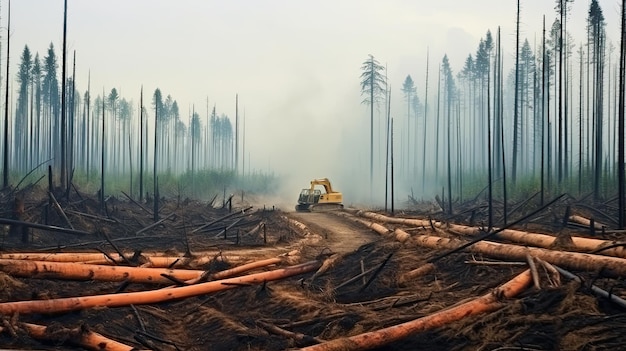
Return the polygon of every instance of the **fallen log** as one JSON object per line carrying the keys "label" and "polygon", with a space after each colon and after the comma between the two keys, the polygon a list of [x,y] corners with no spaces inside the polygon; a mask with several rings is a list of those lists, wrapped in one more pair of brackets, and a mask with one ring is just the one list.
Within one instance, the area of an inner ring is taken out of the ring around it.
{"label": "fallen log", "polygon": [[265,223],[264,221],[261,221],[254,227],[250,230],[248,232],[244,233],[244,236],[251,236],[256,234],[257,233],[258,233]]}
{"label": "fallen log", "polygon": [[150,229],[159,225],[171,217],[175,215],[175,213],[173,212],[168,215],[160,220],[149,225],[135,232],[135,235],[138,235]]}
{"label": "fallen log", "polygon": [[405,273],[401,275],[398,279],[398,284],[403,285],[419,277],[426,275],[435,270],[436,266],[432,263],[425,263],[425,264],[415,269]]}
{"label": "fallen log", "polygon": [[[71,248],[81,247],[88,246],[92,247],[108,243],[112,241],[115,242],[129,241],[142,240],[147,240],[155,238],[162,238],[162,236],[142,236],[120,237],[109,240],[85,241],[73,244],[62,245],[58,244],[54,246],[39,248],[38,251],[55,251]],[[126,226],[118,220],[115,221],[122,226]]]}
{"label": "fallen log", "polygon": [[[504,229],[495,236],[498,238],[514,242],[545,248],[550,248],[555,246],[558,241],[557,237],[545,234],[535,233],[511,229]],[[622,246],[609,248],[599,251],[605,247],[614,245],[618,242],[598,239],[571,236],[572,249],[583,252],[589,252],[596,251],[601,252],[602,255],[626,258],[626,248]],[[449,224],[448,230],[459,234],[475,236],[485,233],[479,228],[453,224]]]}
{"label": "fallen log", "polygon": [[[626,259],[614,257],[583,253],[553,250],[492,242],[488,241],[480,241],[465,249],[466,251],[478,253],[495,258],[520,261],[525,261],[528,254],[553,264],[581,271],[601,271],[605,274],[611,276],[626,276]],[[416,245],[436,249],[455,249],[466,243],[460,240],[424,235],[416,235],[411,237],[410,243]],[[395,231],[403,232],[400,228]]]}
{"label": "fallen log", "polygon": [[[195,255],[188,257],[183,255],[179,256],[155,256],[141,255],[147,261],[146,264],[151,267],[156,268],[196,267],[200,267],[213,261],[223,261],[233,263],[239,263],[249,261],[249,258],[244,256],[224,256],[219,253],[207,253],[209,254]],[[84,262],[87,263],[94,263],[92,262]]]}
{"label": "fallen log", "polygon": [[268,332],[284,337],[292,339],[296,342],[300,344],[308,344],[321,343],[325,341],[325,340],[300,333],[292,332],[284,329],[277,326],[261,320],[257,320],[256,323]]}
{"label": "fallen log", "polygon": [[175,350],[179,351],[180,349],[175,343],[169,340],[163,339],[163,338],[148,332],[142,331],[136,331],[134,336],[135,340],[141,341],[142,345],[148,344],[152,345],[151,346],[151,350],[160,350],[156,346],[152,346],[153,344],[149,342],[148,341],[147,343],[148,339],[169,345],[173,346]]}
{"label": "fallen log", "polygon": [[234,223],[232,223],[219,232],[218,234],[214,236],[214,238],[218,238],[224,235],[225,240],[226,238],[226,234],[228,230],[229,230],[240,222],[244,218],[239,218],[236,220],[232,222]]}
{"label": "fallen log", "polygon": [[50,278],[78,280],[123,281],[138,283],[169,283],[172,279],[185,280],[185,284],[194,284],[205,279],[215,280],[230,277],[255,269],[281,263],[288,255],[266,259],[248,263],[229,269],[211,274],[201,270],[178,270],[150,267],[140,267],[110,266],[69,262],[24,260],[10,259],[0,259],[0,271],[16,276],[35,278]]}
{"label": "fallen log", "polygon": [[191,233],[195,233],[223,220],[227,219],[236,215],[245,214],[245,212],[254,207],[250,206],[241,210],[241,212],[233,212],[216,219],[201,226],[191,231]]}
{"label": "fallen log", "polygon": [[[124,262],[119,253],[53,253],[25,252],[23,253],[4,253],[0,254],[0,259],[30,260],[52,262],[72,262],[89,264],[104,265],[118,264]],[[142,253],[140,260],[145,260],[148,265],[153,268],[196,267],[209,263],[211,260],[217,260],[233,262],[238,262],[248,260],[245,256],[224,256],[217,252],[199,252],[190,257],[182,255],[178,256],[159,256],[159,253]],[[132,257],[134,252],[124,252],[125,257]],[[114,261],[110,261],[112,257]]]}
{"label": "fallen log", "polygon": [[[414,219],[410,218],[390,217],[379,214],[373,212],[365,211],[357,211],[356,215],[376,220],[377,221],[385,223],[402,224],[402,225],[422,227],[427,227],[431,226],[431,222],[428,220]],[[435,223],[442,223],[440,222],[432,222]]]}
{"label": "fallen log", "polygon": [[[246,227],[250,225],[254,225],[261,220],[256,218],[251,218],[241,217],[237,219],[237,223],[229,229],[235,228]],[[219,223],[205,228],[201,231],[202,233],[215,232],[224,229],[224,224],[219,224]],[[252,217],[250,216],[252,215],[248,216],[246,217]]]}
{"label": "fallen log", "polygon": [[303,233],[305,236],[309,234],[310,234],[310,232],[308,228],[305,224],[294,219],[289,218],[285,216],[281,216],[281,218],[291,225],[292,225],[299,229],[299,232]]}
{"label": "fallen log", "polygon": [[97,220],[102,221],[113,223],[116,223],[116,221],[108,218],[89,214],[81,212],[68,209],[66,209],[65,212],[71,214],[75,215],[89,218]]}
{"label": "fallen log", "polygon": [[[595,285],[591,285],[590,290],[597,296],[607,299],[617,305],[621,307],[626,309],[626,301],[618,296],[607,291],[602,289]],[[583,283],[581,279],[577,276],[568,271],[561,268],[557,266],[553,266],[560,274],[579,283]]]}
{"label": "fallen log", "polygon": [[[626,276],[626,259],[614,257],[574,252],[549,250],[549,249],[525,247],[516,245],[504,244],[486,241],[479,241],[468,247],[467,251],[479,253],[496,258],[512,260],[525,261],[528,254],[553,264],[576,270],[589,271],[601,271],[605,274],[615,276]],[[411,235],[400,229],[396,229],[394,233],[396,238],[402,238],[411,237],[410,243],[434,249],[456,249],[467,243],[460,240],[424,235]],[[432,270],[434,267],[419,268],[400,277],[399,282],[406,283],[412,278],[423,274]],[[356,221],[362,223],[375,230],[382,235],[386,235],[388,229],[382,229],[372,223],[356,218],[352,218]],[[381,215],[374,214],[373,218],[380,218]]]}
{"label": "fallen log", "polygon": [[281,263],[282,259],[278,257],[272,258],[253,262],[211,274],[204,274],[200,277],[184,282],[190,284],[195,284],[204,279],[217,280],[235,276],[242,273],[255,269],[265,267],[272,265]]}
{"label": "fallen log", "polygon": [[265,282],[282,279],[316,270],[320,265],[320,261],[310,261],[305,263],[280,269],[233,278],[213,281],[199,284],[173,288],[147,291],[64,298],[44,300],[37,300],[0,303],[0,314],[5,315],[17,313],[23,314],[42,313],[56,313],[73,311],[96,307],[118,307],[122,306],[157,303],[178,299],[201,295],[234,288],[242,284],[261,284]]}
{"label": "fallen log", "polygon": [[[588,228],[592,227],[592,222],[590,219],[577,215],[572,215],[569,217],[569,221],[586,226]],[[598,230],[603,230],[601,229],[608,227],[603,224],[593,221],[593,229]]]}
{"label": "fallen log", "polygon": [[[373,222],[362,220],[358,218],[352,216],[346,213],[345,213],[340,212],[336,214],[347,218],[348,218],[369,228],[373,230],[379,234],[385,236],[390,234],[394,232],[392,231],[380,224]],[[410,236],[408,233],[406,234]]]}
{"label": "fallen log", "polygon": [[371,349],[387,345],[424,331],[433,329],[470,316],[494,311],[504,306],[503,298],[512,298],[525,290],[531,283],[530,272],[526,270],[508,282],[489,293],[473,300],[421,318],[375,331],[374,331],[334,340],[300,349],[308,351],[329,351],[333,350],[342,351]]}
{"label": "fallen log", "polygon": [[[545,248],[550,248],[554,246],[559,238],[555,236],[512,229],[503,229],[494,236],[504,240]],[[372,219],[385,223],[389,223],[400,224],[410,226],[427,227],[432,226],[428,220],[389,217],[371,212],[357,211],[356,214],[360,216]],[[597,239],[572,236],[573,248],[578,251],[585,252],[590,252],[598,250],[605,247],[617,244],[617,242]],[[486,233],[482,228],[455,224],[448,224],[441,222],[433,221],[431,224],[436,228],[445,229],[454,233],[465,235],[475,236]],[[626,258],[626,247],[621,246],[599,251],[602,255]],[[494,232],[500,229],[494,228]]]}
{"label": "fallen log", "polygon": [[364,278],[365,276],[366,275],[378,269],[378,267],[374,267],[369,269],[368,269],[357,275],[338,285],[334,288],[335,291],[338,290],[343,287],[356,281],[360,278]]}
{"label": "fallen log", "polygon": [[[138,349],[131,346],[115,341],[95,332],[78,328],[69,329],[65,328],[59,330],[58,326],[50,329],[46,326],[29,323],[20,323],[19,325],[34,339],[62,342],[68,341],[72,343],[88,349],[100,351],[129,351]],[[53,337],[57,334],[58,338]],[[69,334],[69,340],[66,339]]]}
{"label": "fallen log", "polygon": [[74,230],[75,229],[60,205],[57,200],[53,193],[54,192],[48,191],[49,195],[55,208],[59,214],[65,221],[72,230]]}
{"label": "fallen log", "polygon": [[384,267],[388,262],[394,253],[392,251],[386,258],[377,268],[374,272],[373,274],[367,281],[359,290],[359,292],[363,292],[377,277]]}
{"label": "fallen log", "polygon": [[0,253],[0,259],[32,260],[45,261],[68,262],[76,262],[94,260],[104,258],[104,262],[108,259],[101,253],[52,253],[30,252],[16,252],[14,253]]}
{"label": "fallen log", "polygon": [[0,259],[0,270],[10,275],[40,279],[50,278],[55,279],[80,280],[117,281],[126,281],[134,283],[157,283],[166,284],[172,282],[161,274],[165,274],[181,280],[189,280],[199,278],[205,272],[201,270],[178,270],[159,268],[96,265],[88,264],[78,264],[70,262],[50,262],[26,260],[20,260]]}
{"label": "fallen log", "polygon": [[15,220],[3,218],[0,218],[0,224],[15,225],[20,225],[32,228],[44,230],[54,232],[59,232],[67,234],[76,235],[90,235],[91,233],[84,231],[65,228],[54,226],[40,224]]}
{"label": "fallen log", "polygon": [[152,217],[153,215],[152,211],[151,211],[138,202],[136,201],[130,196],[123,191],[121,191],[124,196],[128,198],[131,202],[135,204],[143,210]]}

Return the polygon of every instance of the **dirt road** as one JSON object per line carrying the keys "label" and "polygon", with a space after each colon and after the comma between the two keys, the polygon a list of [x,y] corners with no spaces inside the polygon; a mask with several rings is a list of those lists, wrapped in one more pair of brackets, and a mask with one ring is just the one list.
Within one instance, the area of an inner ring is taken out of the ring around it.
{"label": "dirt road", "polygon": [[343,254],[357,250],[361,245],[375,241],[381,237],[372,231],[335,214],[327,212],[293,212],[288,214],[289,217],[305,224],[313,233],[318,234],[324,238],[320,245],[326,246],[334,252]]}

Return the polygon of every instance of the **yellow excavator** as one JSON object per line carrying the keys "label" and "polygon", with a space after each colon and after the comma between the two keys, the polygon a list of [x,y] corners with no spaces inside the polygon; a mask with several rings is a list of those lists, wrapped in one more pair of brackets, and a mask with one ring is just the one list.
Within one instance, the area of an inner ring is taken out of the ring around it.
{"label": "yellow excavator", "polygon": [[[298,199],[298,203],[296,206],[296,211],[301,212],[311,212],[330,211],[343,209],[343,197],[342,193],[333,190],[330,181],[326,178],[319,179],[315,179],[310,182],[310,188],[302,189]],[[322,186],[326,192],[324,193],[319,189],[314,188],[317,186]]]}

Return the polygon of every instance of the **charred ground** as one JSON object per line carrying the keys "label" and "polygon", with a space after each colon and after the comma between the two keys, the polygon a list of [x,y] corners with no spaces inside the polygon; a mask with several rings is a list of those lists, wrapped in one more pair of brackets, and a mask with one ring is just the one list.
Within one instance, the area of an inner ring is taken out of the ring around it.
{"label": "charred ground", "polygon": [[[464,251],[438,260],[434,271],[402,285],[397,282],[400,274],[419,267],[441,252],[381,236],[337,214],[294,214],[251,204],[244,199],[228,204],[218,200],[210,203],[183,199],[163,199],[158,215],[167,220],[148,230],[142,230],[155,222],[148,203],[138,204],[122,198],[109,198],[105,210],[90,196],[73,193],[69,199],[58,196],[60,204],[74,228],[89,233],[81,235],[30,229],[28,244],[6,227],[2,237],[2,252],[114,252],[118,250],[134,254],[129,264],[140,266],[147,255],[209,256],[204,265],[187,267],[216,272],[250,261],[276,256],[298,250],[293,263],[332,257],[333,263],[324,273],[303,275],[264,284],[241,286],[229,290],[169,302],[113,308],[101,307],[65,313],[3,316],[0,344],[5,348],[83,349],[72,343],[82,331],[91,330],[138,349],[173,350],[280,350],[299,347],[379,329],[421,317],[487,293],[523,270],[523,266],[478,265],[471,263],[487,259]],[[600,272],[577,272],[584,281],[583,285],[562,277],[560,285],[550,284],[548,279],[542,277],[541,289],[531,288],[517,298],[503,303],[498,311],[469,318],[409,337],[379,349],[400,350],[424,349],[471,350],[592,350],[615,349],[626,343],[626,316],[623,309],[590,293],[589,286],[593,283],[624,297],[624,284],[621,278],[607,278]],[[151,290],[165,286],[120,282],[76,281],[14,277],[0,272],[1,302]],[[589,230],[562,221],[567,212],[577,211],[610,222],[610,213],[603,217],[604,209],[589,210],[570,197],[519,225],[555,235],[589,235]],[[59,210],[53,209],[46,191],[31,190],[17,194],[9,191],[2,193],[2,218],[11,218],[15,195],[24,200],[23,221],[69,227]],[[435,210],[439,206],[430,204],[427,210],[419,210],[423,204],[409,203],[411,210],[395,216],[443,219],[460,223],[485,224],[485,206],[478,202],[456,204],[457,216],[451,217]],[[21,321],[49,326],[48,340],[33,338],[20,327]],[[510,219],[520,218],[534,210],[533,204],[521,204]],[[621,233],[605,231],[596,235],[619,240]],[[390,225],[410,232],[417,229],[409,226]],[[433,235],[453,236],[431,227]],[[369,268],[375,272],[353,279]]]}

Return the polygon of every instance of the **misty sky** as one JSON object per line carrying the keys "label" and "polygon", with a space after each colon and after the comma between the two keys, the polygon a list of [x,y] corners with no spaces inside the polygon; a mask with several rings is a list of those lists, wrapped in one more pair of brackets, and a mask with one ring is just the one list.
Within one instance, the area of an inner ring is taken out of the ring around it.
{"label": "misty sky", "polygon": [[[490,29],[494,33],[500,25],[507,62],[504,70],[510,70],[514,52],[516,0],[468,0],[310,1],[110,0],[104,1],[68,0],[68,56],[76,49],[77,88],[84,93],[90,71],[92,96],[115,87],[127,99],[138,103],[140,87],[150,94],[158,87],[178,101],[184,121],[193,107],[206,119],[206,101],[235,120],[235,94],[239,92],[241,117],[246,116],[246,158],[250,157],[252,168],[292,175],[303,186],[313,177],[353,177],[361,175],[358,167],[344,166],[368,163],[369,118],[367,106],[361,104],[359,79],[361,63],[371,54],[387,67],[393,95],[392,112],[401,118],[403,112],[401,84],[408,73],[416,80],[418,96],[423,97],[427,47],[430,52],[430,64],[436,66],[447,53],[454,72],[458,72],[468,54],[475,52],[480,38]],[[11,4],[11,58],[14,65],[26,44],[43,58],[51,41],[60,57],[62,46],[63,0],[14,0]],[[552,0],[522,0],[522,36],[529,39],[531,46],[540,41],[542,15],[551,24],[556,15]],[[569,25],[577,43],[583,42],[589,0],[576,0],[573,4]],[[600,0],[606,18],[608,38],[615,43],[619,32],[619,1]],[[1,0],[2,38],[6,38],[7,0]],[[17,67],[12,65],[11,74],[15,78]]]}

